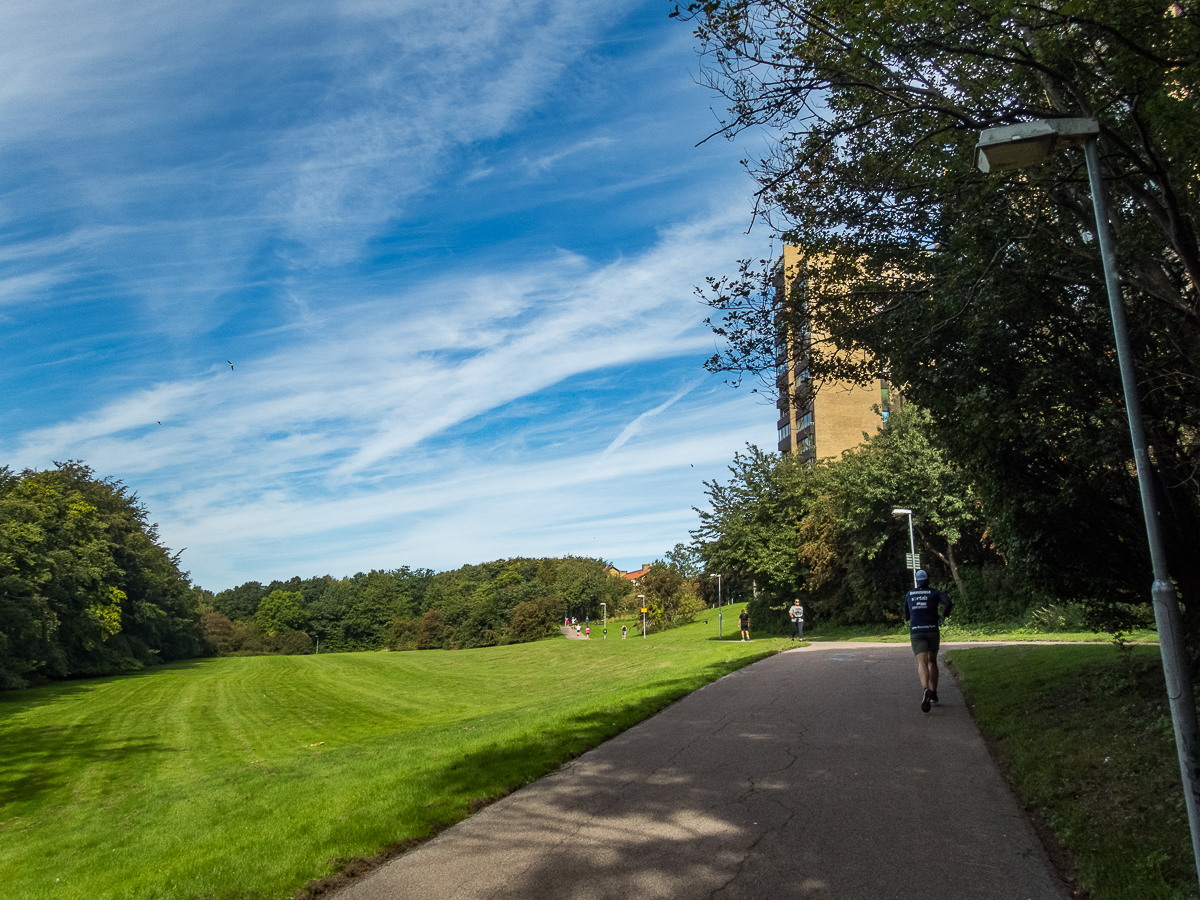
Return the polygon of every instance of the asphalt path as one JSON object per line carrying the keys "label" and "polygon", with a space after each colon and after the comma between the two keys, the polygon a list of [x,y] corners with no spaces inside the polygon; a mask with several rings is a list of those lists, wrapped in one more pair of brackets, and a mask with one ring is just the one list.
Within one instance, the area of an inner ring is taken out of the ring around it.
{"label": "asphalt path", "polygon": [[338,900],[465,900],[504,898],[527,900],[810,898],[886,900],[1063,900],[1070,896],[989,755],[944,665],[937,707],[923,715],[913,654],[905,644],[823,643],[773,656],[710,684],[657,715],[475,815],[339,893]]}

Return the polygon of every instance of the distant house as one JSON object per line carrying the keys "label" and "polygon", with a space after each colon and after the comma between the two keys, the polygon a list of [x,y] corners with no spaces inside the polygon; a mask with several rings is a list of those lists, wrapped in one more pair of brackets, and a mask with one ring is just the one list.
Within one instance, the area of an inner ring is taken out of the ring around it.
{"label": "distant house", "polygon": [[650,571],[650,563],[644,563],[639,570],[627,572],[619,569],[614,566],[610,566],[605,570],[608,574],[624,578],[637,585],[638,579]]}

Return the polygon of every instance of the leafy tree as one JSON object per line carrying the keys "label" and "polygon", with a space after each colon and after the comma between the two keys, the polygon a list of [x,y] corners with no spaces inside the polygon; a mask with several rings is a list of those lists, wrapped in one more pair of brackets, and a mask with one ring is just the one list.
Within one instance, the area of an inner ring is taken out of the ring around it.
{"label": "leafy tree", "polygon": [[421,650],[439,648],[444,646],[451,634],[445,623],[445,617],[439,609],[431,609],[426,611],[422,618],[418,633],[417,648]]}
{"label": "leafy tree", "polygon": [[651,564],[650,571],[640,578],[639,586],[644,594],[650,621],[659,629],[674,627],[692,622],[704,608],[704,604],[697,594],[696,579],[685,577],[679,570],[660,561]]}
{"label": "leafy tree", "polygon": [[568,557],[558,561],[553,590],[565,603],[567,613],[580,619],[600,617],[602,610],[601,604],[605,603],[610,612],[616,609],[619,603],[631,590],[631,584],[621,577],[609,575],[605,570],[606,564],[600,560],[578,557]]}
{"label": "leafy tree", "polygon": [[216,594],[212,601],[212,605],[215,610],[222,613],[232,620],[244,620],[253,618],[262,599],[270,592],[257,581],[250,581],[231,589],[224,590]]}
{"label": "leafy tree", "polygon": [[1062,596],[1087,600],[1095,616],[1118,625],[1128,602],[1146,599],[1149,567],[1089,197],[1081,154],[1061,152],[1039,168],[986,176],[973,165],[973,146],[983,128],[1037,118],[1098,117],[1103,176],[1116,220],[1119,275],[1139,368],[1141,398],[1162,500],[1169,564],[1185,603],[1185,624],[1196,650],[1200,635],[1200,442],[1200,305],[1200,194],[1196,186],[1200,124],[1200,17],[1193,2],[966,0],[707,0],[686,5],[703,49],[707,82],[730,99],[725,133],[763,125],[779,136],[773,152],[750,166],[761,187],[757,209],[786,241],[804,249],[803,291],[787,299],[776,292],[772,266],[745,263],[739,275],[712,281],[707,293],[728,346],[709,363],[713,369],[769,375],[779,323],[813,329],[813,379],[876,377],[882,365],[908,398],[927,410],[939,442],[974,483],[1009,563]]}
{"label": "leafy tree", "polygon": [[947,461],[943,452],[929,440],[926,415],[911,404],[891,416],[881,431],[822,470],[821,488],[800,526],[799,560],[809,568],[805,590],[812,595],[812,612],[845,622],[898,621],[898,598],[911,586],[904,557],[910,550],[907,519],[891,515],[896,506],[912,508],[916,545],[924,566],[936,576],[943,571],[955,585],[959,601],[968,597],[964,564],[978,565],[999,561],[983,541],[985,524],[980,504],[960,469]]}
{"label": "leafy tree", "polygon": [[111,673],[166,659],[197,655],[202,648],[197,597],[174,556],[159,543],[157,531],[135,496],[117,480],[96,478],[90,468],[73,460],[46,471],[27,470],[17,477],[7,468],[0,469],[0,687],[19,687],[31,678]]}
{"label": "leafy tree", "polygon": [[[907,521],[891,514],[896,506],[913,508],[918,552],[923,555],[925,567],[953,582],[960,600],[969,594],[968,584],[976,580],[968,570],[1000,561],[984,540],[986,524],[981,506],[960,468],[952,464],[929,437],[927,416],[911,404],[891,416],[884,428],[838,459],[803,465],[794,457],[766,453],[753,447],[735,457],[730,483],[707,483],[712,508],[700,511],[701,527],[694,533],[710,567],[751,576],[758,588],[750,603],[756,627],[787,629],[785,609],[790,599],[803,594],[813,618],[850,623],[897,621],[898,600],[909,585],[905,557],[910,550]],[[987,593],[987,602],[994,603],[994,591]]]}
{"label": "leafy tree", "polygon": [[303,631],[308,625],[308,616],[304,607],[304,596],[298,591],[290,591],[274,590],[261,601],[255,614],[254,620],[260,631],[269,634],[285,630]]}
{"label": "leafy tree", "polygon": [[664,563],[682,576],[689,578],[696,578],[701,574],[704,564],[702,555],[696,545],[677,543],[663,558]]}
{"label": "leafy tree", "polygon": [[222,655],[229,655],[233,649],[232,639],[234,626],[232,621],[221,612],[211,611],[203,614],[202,621],[206,646],[213,652]]}
{"label": "leafy tree", "polygon": [[418,650],[418,637],[421,623],[421,619],[409,617],[400,617],[392,621],[387,628],[385,638],[386,645],[389,650],[398,651]]}
{"label": "leafy tree", "polygon": [[[696,509],[701,523],[692,533],[709,572],[741,573],[767,592],[793,592],[808,576],[797,555],[801,522],[814,497],[814,469],[800,463],[796,457],[765,452],[749,444],[745,453],[736,453],[729,470],[732,476],[727,483],[705,482],[710,504],[708,509]],[[728,601],[734,595],[732,590],[724,596]]]}
{"label": "leafy tree", "polygon": [[521,602],[513,609],[506,635],[505,643],[518,643],[534,641],[554,633],[565,613],[565,602],[555,597],[543,597]]}

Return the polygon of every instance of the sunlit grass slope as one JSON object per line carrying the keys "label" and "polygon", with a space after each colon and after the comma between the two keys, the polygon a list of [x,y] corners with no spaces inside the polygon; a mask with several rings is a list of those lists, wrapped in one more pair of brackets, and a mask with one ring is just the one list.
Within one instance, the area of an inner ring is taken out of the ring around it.
{"label": "sunlit grass slope", "polygon": [[716,619],[642,640],[632,629],[624,642],[610,621],[609,641],[552,639],[532,644],[474,650],[213,659],[173,665],[131,676],[68,683],[0,696],[0,893],[11,898],[285,898],[332,869],[331,859],[366,854],[464,816],[472,799],[491,797],[520,786],[651,714],[691,690],[787,644],[787,640],[716,641]]}

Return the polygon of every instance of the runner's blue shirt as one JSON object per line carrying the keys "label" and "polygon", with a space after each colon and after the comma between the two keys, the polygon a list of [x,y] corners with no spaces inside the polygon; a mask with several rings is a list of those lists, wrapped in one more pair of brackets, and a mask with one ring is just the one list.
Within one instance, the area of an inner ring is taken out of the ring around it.
{"label": "runner's blue shirt", "polygon": [[950,598],[945,592],[927,587],[914,589],[907,592],[904,599],[904,617],[906,622],[910,622],[910,632],[924,632],[939,630],[939,604],[944,608],[943,616],[949,616],[952,606]]}

